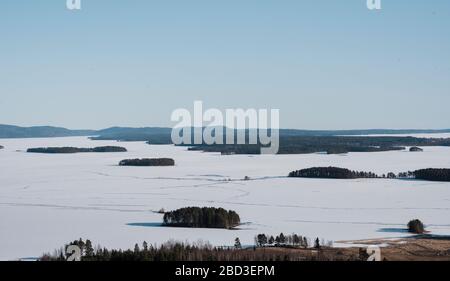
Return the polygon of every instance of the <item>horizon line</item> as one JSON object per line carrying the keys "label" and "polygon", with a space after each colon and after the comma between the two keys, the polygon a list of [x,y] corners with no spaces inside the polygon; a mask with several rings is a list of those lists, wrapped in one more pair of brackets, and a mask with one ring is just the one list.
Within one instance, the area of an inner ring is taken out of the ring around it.
{"label": "horizon line", "polygon": [[[445,128],[434,129],[428,128],[372,128],[334,129],[313,129],[291,128],[276,128],[278,129],[266,128],[269,130],[282,130],[305,131],[382,131],[380,130],[389,131],[442,131],[449,130],[450,132],[450,127]],[[122,126],[118,125],[110,126],[98,129],[89,129],[85,128],[81,129],[74,129],[67,127],[63,126],[45,125],[33,125],[29,126],[6,124],[1,124],[0,122],[0,126],[4,126],[15,127],[25,129],[33,128],[46,127],[64,129],[72,131],[99,131],[114,128],[139,129],[151,128],[156,129],[172,129],[175,127],[163,126],[126,126]],[[250,130],[261,129],[258,127],[256,128],[232,128],[235,130]],[[186,128],[197,128],[192,126],[191,126]],[[202,128],[212,127],[210,126],[204,126]],[[219,126],[225,128],[227,126]]]}

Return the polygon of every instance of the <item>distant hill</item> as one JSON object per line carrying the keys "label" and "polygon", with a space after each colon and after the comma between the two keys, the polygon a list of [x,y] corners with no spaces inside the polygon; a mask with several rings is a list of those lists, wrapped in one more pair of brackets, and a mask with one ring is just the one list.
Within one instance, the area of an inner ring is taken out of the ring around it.
{"label": "distant hill", "polygon": [[85,136],[94,134],[95,131],[91,130],[71,130],[64,128],[48,126],[23,127],[8,125],[4,125],[0,124],[0,138],[27,138],[50,137],[55,137],[78,136]]}
{"label": "distant hill", "polygon": [[[107,129],[96,131],[96,137],[91,138],[95,140],[107,140],[130,141],[147,141],[151,144],[167,144],[171,143],[171,128],[157,127],[131,128],[123,127],[113,127]],[[388,135],[393,134],[409,134],[430,133],[428,134],[437,133],[450,133],[450,129],[434,130],[399,130],[379,129],[357,130],[309,130],[287,129],[280,129],[279,132],[281,138],[290,137],[310,137],[343,136],[374,135],[384,134]],[[193,128],[191,128],[191,135],[193,135]],[[237,135],[237,130],[235,130],[235,135]],[[247,135],[250,130],[246,130]],[[224,135],[226,134],[224,129],[223,131]]]}
{"label": "distant hill", "polygon": [[147,141],[153,144],[167,144],[172,143],[171,138],[171,128],[153,127],[134,128],[124,127],[113,127],[97,131],[96,132],[95,136],[90,139],[97,140],[107,140],[130,141]]}
{"label": "distant hill", "polygon": [[[0,138],[26,138],[49,137],[84,136],[92,136],[92,139],[97,140],[139,141],[148,141],[153,144],[158,144],[171,143],[171,128],[163,127],[144,127],[140,128],[122,127],[115,127],[99,130],[74,130],[58,127],[46,126],[24,127],[0,124]],[[280,129],[280,137],[319,136],[340,136],[345,135],[350,136],[384,134],[407,134],[430,133],[450,133],[450,129],[434,130],[425,130],[408,129],[402,130],[380,129],[356,130],[309,130],[287,129]]]}

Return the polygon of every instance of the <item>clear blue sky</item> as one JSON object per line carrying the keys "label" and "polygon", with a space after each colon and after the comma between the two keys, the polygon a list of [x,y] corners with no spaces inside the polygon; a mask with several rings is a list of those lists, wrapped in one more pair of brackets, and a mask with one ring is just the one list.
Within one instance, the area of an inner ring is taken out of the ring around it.
{"label": "clear blue sky", "polygon": [[203,100],[206,107],[229,108],[280,108],[281,127],[315,129],[385,128],[450,128],[450,0],[382,0],[383,11],[368,11],[365,0],[192,0],[82,0],[82,11],[66,11],[65,0],[34,1],[30,0],[1,0],[0,5],[0,123],[22,125],[55,125],[73,128],[101,128],[115,125],[128,126],[171,126],[170,117],[172,110],[181,107],[192,109],[194,100]]}

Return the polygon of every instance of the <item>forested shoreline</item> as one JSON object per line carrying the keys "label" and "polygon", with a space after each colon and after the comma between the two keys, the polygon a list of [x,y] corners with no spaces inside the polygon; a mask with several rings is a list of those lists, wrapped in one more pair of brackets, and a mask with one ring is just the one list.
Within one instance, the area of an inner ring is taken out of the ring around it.
{"label": "forested shoreline", "polygon": [[436,169],[428,168],[430,169],[426,169],[416,170],[414,173],[416,179],[426,180],[431,181],[446,181],[446,182],[450,181],[450,169]]}
{"label": "forested shoreline", "polygon": [[[343,154],[351,152],[373,152],[400,151],[404,150],[408,147],[446,146],[450,146],[450,138],[435,138],[395,137],[385,136],[381,137],[351,136],[280,136],[279,143],[279,149],[278,154],[301,154],[316,153],[339,154]],[[223,154],[260,154],[261,144],[215,144],[211,145],[201,144],[188,145],[190,150],[194,151],[215,152],[220,152]]]}
{"label": "forested shoreline", "polygon": [[312,178],[335,179],[347,179],[370,178],[406,179],[413,179],[433,181],[450,181],[450,169],[436,169],[430,168],[413,171],[401,172],[397,174],[392,172],[380,175],[372,172],[354,171],[348,169],[329,166],[331,167],[315,167],[293,171],[289,173],[288,177],[297,178]]}

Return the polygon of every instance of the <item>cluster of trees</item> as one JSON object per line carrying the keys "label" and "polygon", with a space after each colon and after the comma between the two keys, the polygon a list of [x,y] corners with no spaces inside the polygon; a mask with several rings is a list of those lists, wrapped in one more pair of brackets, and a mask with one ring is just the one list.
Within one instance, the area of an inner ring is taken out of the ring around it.
{"label": "cluster of trees", "polygon": [[0,149],[3,149],[4,147],[0,145]]}
{"label": "cluster of trees", "polygon": [[426,169],[418,170],[414,171],[414,175],[416,179],[426,180],[431,181],[450,181],[450,169],[436,169],[428,168],[430,169]]}
{"label": "cluster of trees", "polygon": [[127,152],[126,148],[122,147],[114,146],[101,146],[103,147],[88,148],[66,147],[51,147],[29,148],[26,152],[33,153],[39,153],[60,154],[78,153],[97,152]]}
{"label": "cluster of trees", "polygon": [[259,234],[254,237],[256,247],[297,247],[305,248],[313,247],[317,249],[321,248],[323,246],[331,246],[332,242],[325,242],[324,240],[320,241],[317,237],[312,244],[309,239],[300,235],[295,234],[287,235],[280,233],[279,235],[275,236],[263,234]]}
{"label": "cluster of trees", "polygon": [[163,222],[165,226],[186,227],[209,228],[221,228],[230,229],[235,227],[240,224],[240,218],[238,214],[234,211],[230,210],[228,211],[222,208],[206,207],[201,208],[199,207],[187,207],[164,213]]}
{"label": "cluster of trees", "polygon": [[[205,243],[190,244],[177,242],[168,242],[159,246],[150,245],[144,241],[141,245],[135,244],[134,248],[126,250],[108,249],[100,246],[92,247],[92,242],[88,240],[84,241],[80,239],[69,244],[79,246],[82,251],[81,261],[86,261],[291,261],[344,260],[363,261],[357,255],[353,256],[344,256],[340,255],[338,250],[322,251],[318,255],[317,251],[313,251],[306,249],[300,252],[296,249],[290,249],[286,248],[282,251],[277,249],[252,247],[243,249],[239,247],[226,248],[222,247],[214,247]],[[66,261],[69,255],[65,251],[68,245],[51,253],[45,254],[38,260],[45,261]],[[240,244],[239,239],[236,239]]]}
{"label": "cluster of trees", "polygon": [[377,178],[378,176],[377,174],[370,172],[364,172],[352,171],[348,169],[335,167],[314,167],[312,168],[304,169],[290,172],[288,177],[293,177],[316,178],[321,178],[344,179],[367,178]]}
{"label": "cluster of trees", "polygon": [[[411,179],[415,179],[433,181],[450,181],[450,169],[441,169],[429,168],[427,169],[422,169],[413,171],[401,172],[397,174],[392,173],[388,173],[386,177],[390,178]],[[385,175],[383,175],[384,179]]]}
{"label": "cluster of trees", "polygon": [[175,161],[173,159],[169,158],[144,158],[142,159],[126,159],[119,162],[120,167],[121,166],[173,166],[175,165]]}
{"label": "cluster of trees", "polygon": [[425,228],[423,223],[418,219],[414,219],[414,220],[409,221],[407,225],[408,231],[408,232],[418,234],[422,234],[425,232]]}
{"label": "cluster of trees", "polygon": [[299,247],[308,248],[310,244],[307,238],[300,235],[295,234],[289,235],[285,235],[281,232],[280,234],[274,237],[274,236],[264,234],[260,234],[256,235],[254,239],[255,241],[255,245],[259,247],[272,246],[292,246]]}

